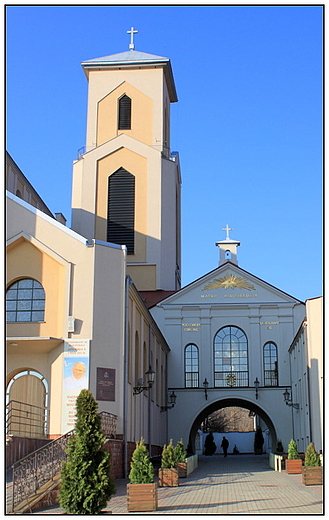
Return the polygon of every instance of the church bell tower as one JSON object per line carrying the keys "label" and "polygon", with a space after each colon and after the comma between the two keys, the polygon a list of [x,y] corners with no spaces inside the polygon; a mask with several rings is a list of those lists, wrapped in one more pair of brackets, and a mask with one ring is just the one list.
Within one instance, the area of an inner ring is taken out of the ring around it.
{"label": "church bell tower", "polygon": [[82,62],[82,66],[88,81],[88,97],[86,145],[73,167],[72,208],[72,229],[87,238],[127,246],[127,270],[139,291],[174,290],[180,289],[181,243],[180,219],[181,181],[178,152],[170,152],[170,104],[178,101],[177,97],[170,60],[135,50],[134,37],[137,32],[132,28],[129,32],[131,38],[128,51]]}

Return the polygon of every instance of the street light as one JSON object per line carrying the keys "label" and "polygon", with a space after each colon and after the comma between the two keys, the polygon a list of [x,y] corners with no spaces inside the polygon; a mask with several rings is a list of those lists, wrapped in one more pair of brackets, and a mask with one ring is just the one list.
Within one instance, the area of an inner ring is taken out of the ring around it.
{"label": "street light", "polygon": [[291,397],[290,398],[290,393],[287,388],[283,394],[284,400],[286,404],[286,405],[294,407],[295,409],[299,409],[299,403],[293,403]]}
{"label": "street light", "polygon": [[137,395],[144,391],[145,390],[150,390],[152,387],[154,383],[155,375],[155,371],[152,370],[150,366],[148,371],[145,373],[147,386],[143,386],[143,379],[141,378],[137,380],[137,386],[133,388],[133,395]]}
{"label": "street light", "polygon": [[208,395],[207,390],[209,385],[209,381],[208,383],[207,379],[206,377],[203,383],[204,390],[205,394],[205,398],[206,400],[208,399]]}
{"label": "street light", "polygon": [[169,403],[164,406],[161,407],[160,411],[163,412],[174,407],[175,406],[177,397],[173,390],[172,392],[169,396]]}
{"label": "street light", "polygon": [[255,395],[257,401],[258,398],[258,390],[260,383],[257,377],[256,378],[254,382],[255,392],[256,392]]}

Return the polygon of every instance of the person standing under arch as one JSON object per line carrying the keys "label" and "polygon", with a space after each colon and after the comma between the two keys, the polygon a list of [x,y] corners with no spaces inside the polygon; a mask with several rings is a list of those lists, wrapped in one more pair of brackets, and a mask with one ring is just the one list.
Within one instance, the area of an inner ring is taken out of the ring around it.
{"label": "person standing under arch", "polygon": [[224,456],[225,458],[227,455],[228,448],[229,446],[229,442],[226,438],[224,435],[222,441],[221,446],[223,450]]}

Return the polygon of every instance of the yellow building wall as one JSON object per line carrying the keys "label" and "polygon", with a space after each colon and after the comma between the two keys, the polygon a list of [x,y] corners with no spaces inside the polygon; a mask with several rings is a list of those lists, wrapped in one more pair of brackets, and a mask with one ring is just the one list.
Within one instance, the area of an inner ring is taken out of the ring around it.
{"label": "yellow building wall", "polygon": [[[153,125],[153,100],[126,82],[125,81],[102,99],[98,102],[97,121],[97,146],[98,146],[122,133],[124,133],[148,145],[152,145]],[[131,130],[126,130],[118,129],[118,100],[125,94],[132,99],[131,109]]]}
{"label": "yellow building wall", "polygon": [[8,336],[26,337],[41,336],[63,337],[66,333],[63,329],[63,313],[65,305],[64,292],[65,294],[65,268],[55,260],[26,240],[22,238],[7,248],[7,288],[16,281],[23,278],[31,278],[36,280],[43,285],[45,293],[45,315],[44,322],[40,323],[7,323]]}

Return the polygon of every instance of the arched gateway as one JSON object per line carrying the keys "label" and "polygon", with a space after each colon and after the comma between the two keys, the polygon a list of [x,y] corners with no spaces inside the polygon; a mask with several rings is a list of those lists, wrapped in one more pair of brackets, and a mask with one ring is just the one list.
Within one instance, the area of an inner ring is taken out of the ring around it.
{"label": "arched gateway", "polygon": [[293,394],[289,358],[289,349],[299,328],[305,317],[305,304],[239,267],[237,259],[237,249],[241,242],[231,239],[228,233],[230,229],[226,227],[226,240],[216,243],[220,251],[219,267],[158,303],[150,310],[171,349],[168,356],[168,389],[170,393],[174,391],[177,397],[176,406],[167,411],[168,429],[168,438],[190,442],[193,449],[196,430],[202,420],[213,411],[226,406],[240,406],[251,410],[262,419],[270,433],[273,447],[278,437],[286,446],[293,436],[292,409],[286,406],[282,395],[286,388]]}
{"label": "arched gateway", "polygon": [[197,432],[200,428],[201,423],[212,413],[220,409],[228,407],[239,407],[247,409],[256,414],[265,423],[271,437],[271,445],[276,447],[277,436],[275,427],[271,419],[265,411],[258,405],[252,402],[247,401],[243,399],[233,398],[228,398],[213,402],[208,405],[200,412],[199,412],[194,421],[190,430],[188,444],[189,450],[193,453],[195,453],[196,449],[195,443]]}

